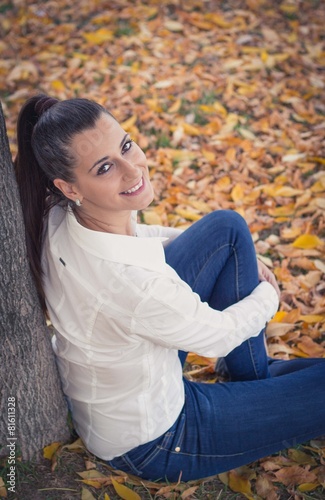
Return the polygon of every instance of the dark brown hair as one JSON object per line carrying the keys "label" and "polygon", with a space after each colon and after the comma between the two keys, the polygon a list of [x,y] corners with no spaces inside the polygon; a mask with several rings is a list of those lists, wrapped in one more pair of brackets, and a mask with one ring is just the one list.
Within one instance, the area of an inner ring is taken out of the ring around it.
{"label": "dark brown hair", "polygon": [[73,137],[84,130],[92,128],[102,113],[109,113],[105,108],[91,100],[78,98],[61,101],[42,94],[30,98],[25,104],[21,110],[18,118],[17,131],[18,153],[14,163],[25,224],[27,251],[31,269],[35,282],[43,310],[46,310],[45,300],[42,282],[41,257],[42,249],[43,219],[47,209],[60,202],[68,203],[64,196],[53,184],[54,179],[59,178],[71,183],[75,180],[73,171],[76,164],[76,159],[73,155],[70,148]]}

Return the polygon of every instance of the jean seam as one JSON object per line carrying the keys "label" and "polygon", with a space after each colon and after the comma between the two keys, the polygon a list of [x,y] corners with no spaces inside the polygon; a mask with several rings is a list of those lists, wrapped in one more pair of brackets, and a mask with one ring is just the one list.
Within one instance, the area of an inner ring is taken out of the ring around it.
{"label": "jean seam", "polygon": [[[200,270],[193,284],[192,288],[194,289],[196,284],[198,281],[202,273],[208,265],[211,259],[212,258],[221,250],[226,247],[231,247],[236,254],[234,245],[230,243],[228,243],[221,246],[217,249],[209,256],[204,265]],[[238,283],[238,278],[236,278],[236,288]],[[236,271],[237,269],[237,259],[235,256],[236,262]],[[236,275],[237,277],[237,272]]]}
{"label": "jean seam", "polygon": [[[252,448],[243,452],[236,453],[230,454],[224,455],[226,454],[206,454],[194,453],[180,452],[182,451],[177,452],[173,450],[169,451],[164,449],[164,451],[177,455],[182,456],[198,457],[207,458],[227,458],[236,457],[255,452],[262,450],[268,447],[277,447],[279,450],[287,448],[292,445],[287,441],[294,440],[301,442],[307,439],[305,434],[301,434],[290,438],[285,442],[281,441],[261,446],[256,448]],[[292,446],[296,446],[293,443]]]}
{"label": "jean seam", "polygon": [[125,455],[121,457],[122,462],[123,462],[131,469],[134,474],[139,475],[143,472],[135,466],[133,462],[133,461],[128,458],[127,454],[125,454]]}
{"label": "jean seam", "polygon": [[256,367],[257,362],[256,361],[254,354],[254,350],[252,348],[250,339],[247,340],[248,349],[249,347],[250,356],[254,370],[255,375],[257,380],[261,379],[260,378],[258,374],[258,367]]}

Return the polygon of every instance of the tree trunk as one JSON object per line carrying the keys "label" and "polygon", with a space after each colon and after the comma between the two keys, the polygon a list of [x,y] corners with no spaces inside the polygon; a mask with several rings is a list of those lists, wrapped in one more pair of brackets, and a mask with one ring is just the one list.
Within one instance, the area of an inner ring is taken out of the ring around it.
{"label": "tree trunk", "polygon": [[42,448],[52,442],[65,441],[69,438],[67,419],[67,406],[62,392],[49,334],[30,271],[26,253],[25,232],[17,185],[16,184],[2,108],[0,103],[0,277],[0,434],[0,454],[14,458],[22,455],[24,460],[37,459]]}

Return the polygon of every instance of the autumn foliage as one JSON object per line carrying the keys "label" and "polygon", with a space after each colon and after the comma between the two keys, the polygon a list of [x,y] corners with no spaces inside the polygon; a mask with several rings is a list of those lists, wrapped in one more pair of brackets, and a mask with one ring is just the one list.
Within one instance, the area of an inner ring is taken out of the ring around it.
{"label": "autumn foliage", "polygon": [[[210,211],[223,208],[236,210],[246,218],[253,236],[259,258],[274,271],[282,290],[281,308],[266,330],[270,355],[287,359],[294,357],[325,356],[324,328],[325,314],[324,251],[325,171],[325,79],[324,75],[325,53],[324,39],[325,5],[319,0],[231,0],[227,1],[169,0],[128,1],[81,0],[37,2],[30,0],[10,0],[0,3],[0,94],[4,107],[12,153],[16,152],[14,133],[18,111],[23,101],[38,90],[63,99],[78,96],[90,97],[108,107],[147,154],[156,195],[153,205],[139,215],[144,222],[186,227]],[[239,491],[248,498],[276,499],[280,497],[274,483],[280,483],[299,499],[301,493],[325,486],[325,442],[319,441],[283,456],[269,458],[250,468],[230,472],[221,478],[235,491]],[[212,361],[192,356],[189,376],[193,378],[211,376]],[[184,491],[169,489],[165,495],[180,494]]]}

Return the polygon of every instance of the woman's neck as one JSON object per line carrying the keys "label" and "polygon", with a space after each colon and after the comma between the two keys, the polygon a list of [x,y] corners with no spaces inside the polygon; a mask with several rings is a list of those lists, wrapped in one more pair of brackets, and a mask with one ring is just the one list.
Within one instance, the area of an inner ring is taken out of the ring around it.
{"label": "woman's neck", "polygon": [[124,216],[116,219],[114,222],[110,221],[101,220],[83,212],[81,209],[74,208],[73,212],[74,212],[76,219],[80,224],[88,229],[95,231],[123,235],[135,236],[135,229],[133,226],[131,218],[131,212],[128,216]]}

